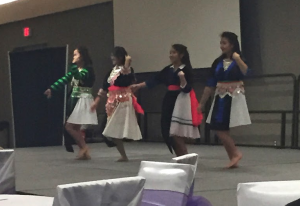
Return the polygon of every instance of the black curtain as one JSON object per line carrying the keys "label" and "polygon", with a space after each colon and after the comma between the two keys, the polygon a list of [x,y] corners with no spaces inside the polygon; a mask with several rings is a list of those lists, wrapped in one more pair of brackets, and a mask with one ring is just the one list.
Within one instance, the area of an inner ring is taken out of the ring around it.
{"label": "black curtain", "polygon": [[43,95],[44,91],[59,78],[65,74],[66,62],[66,50],[65,46],[60,48],[53,48],[31,51],[10,53],[11,77],[13,104],[13,108],[15,132],[16,147],[26,147],[49,146],[62,145],[64,106],[64,90],[49,100]]}
{"label": "black curtain", "polygon": [[263,74],[263,69],[262,65],[261,52],[260,26],[259,11],[258,2],[259,0],[240,0],[240,8],[241,34],[242,50],[243,54],[246,59],[247,63],[252,70],[251,74],[259,75]]}

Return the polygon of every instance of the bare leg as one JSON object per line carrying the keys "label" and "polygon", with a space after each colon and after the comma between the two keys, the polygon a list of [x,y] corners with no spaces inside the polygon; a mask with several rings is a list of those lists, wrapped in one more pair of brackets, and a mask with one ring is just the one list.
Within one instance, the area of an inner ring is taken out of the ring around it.
{"label": "bare leg", "polygon": [[81,126],[76,124],[66,123],[66,129],[68,132],[75,140],[80,149],[77,160],[78,159],[90,159],[89,150],[87,146],[80,130]]}
{"label": "bare leg", "polygon": [[113,139],[113,141],[116,145],[117,149],[121,155],[121,158],[118,160],[116,161],[121,162],[127,162],[128,160],[128,158],[126,154],[124,146],[123,141],[122,139]]}
{"label": "bare leg", "polygon": [[175,147],[174,149],[176,156],[180,156],[188,154],[187,148],[185,143],[185,139],[182,137],[173,137],[174,141],[174,147]]}
{"label": "bare leg", "polygon": [[217,131],[217,135],[221,140],[224,146],[230,160],[230,162],[227,166],[227,168],[231,168],[239,166],[238,165],[238,163],[242,157],[242,153],[238,151],[237,147],[236,147],[234,142],[230,135],[229,131]]}

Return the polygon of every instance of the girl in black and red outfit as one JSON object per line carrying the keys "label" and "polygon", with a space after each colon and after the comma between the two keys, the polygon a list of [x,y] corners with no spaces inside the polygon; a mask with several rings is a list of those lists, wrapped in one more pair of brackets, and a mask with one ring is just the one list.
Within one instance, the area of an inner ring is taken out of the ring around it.
{"label": "girl in black and red outfit", "polygon": [[185,138],[190,138],[195,139],[201,137],[198,128],[202,119],[202,114],[197,112],[198,103],[192,86],[192,79],[193,77],[189,54],[186,46],[179,44],[174,44],[170,51],[170,55],[171,65],[167,66],[151,79],[145,82],[138,84],[132,86],[133,91],[144,87],[153,88],[159,84],[163,84],[168,87],[168,91],[165,96],[163,101],[162,110],[161,125],[162,135],[171,153],[173,153],[173,148],[177,156],[184,155],[188,153],[185,143]]}
{"label": "girl in black and red outfit", "polygon": [[108,97],[106,105],[107,121],[104,129],[103,134],[107,139],[112,139],[118,150],[122,157],[117,161],[124,162],[128,161],[128,157],[127,157],[123,143],[123,139],[139,140],[143,138],[142,137],[140,129],[138,125],[135,111],[136,112],[143,114],[143,110],[137,102],[136,98],[131,91],[130,87],[135,81],[135,76],[133,68],[130,66],[131,62],[131,58],[123,47],[115,47],[112,53],[112,59],[114,66],[107,74],[104,79],[103,87],[99,90],[98,95],[91,107],[91,110],[94,111],[97,107],[100,101],[100,99],[107,95]]}

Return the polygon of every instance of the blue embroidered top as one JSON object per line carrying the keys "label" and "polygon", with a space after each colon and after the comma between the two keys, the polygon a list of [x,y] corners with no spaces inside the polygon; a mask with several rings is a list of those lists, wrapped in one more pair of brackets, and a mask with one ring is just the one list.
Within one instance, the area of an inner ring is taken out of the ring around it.
{"label": "blue embroidered top", "polygon": [[227,69],[224,69],[223,62],[223,58],[218,57],[213,63],[211,69],[209,78],[207,82],[206,86],[211,87],[216,87],[217,83],[220,82],[240,81],[244,79],[245,76],[249,73],[250,69],[248,67],[247,74],[245,75],[243,74],[236,62],[234,59]]}

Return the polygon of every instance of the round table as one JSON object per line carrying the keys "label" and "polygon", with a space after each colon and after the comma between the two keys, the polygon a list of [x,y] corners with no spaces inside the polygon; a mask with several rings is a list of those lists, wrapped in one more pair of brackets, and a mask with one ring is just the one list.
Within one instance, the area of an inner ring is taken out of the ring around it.
{"label": "round table", "polygon": [[52,197],[35,196],[27,195],[0,195],[0,205],[3,206],[52,206],[54,198]]}

